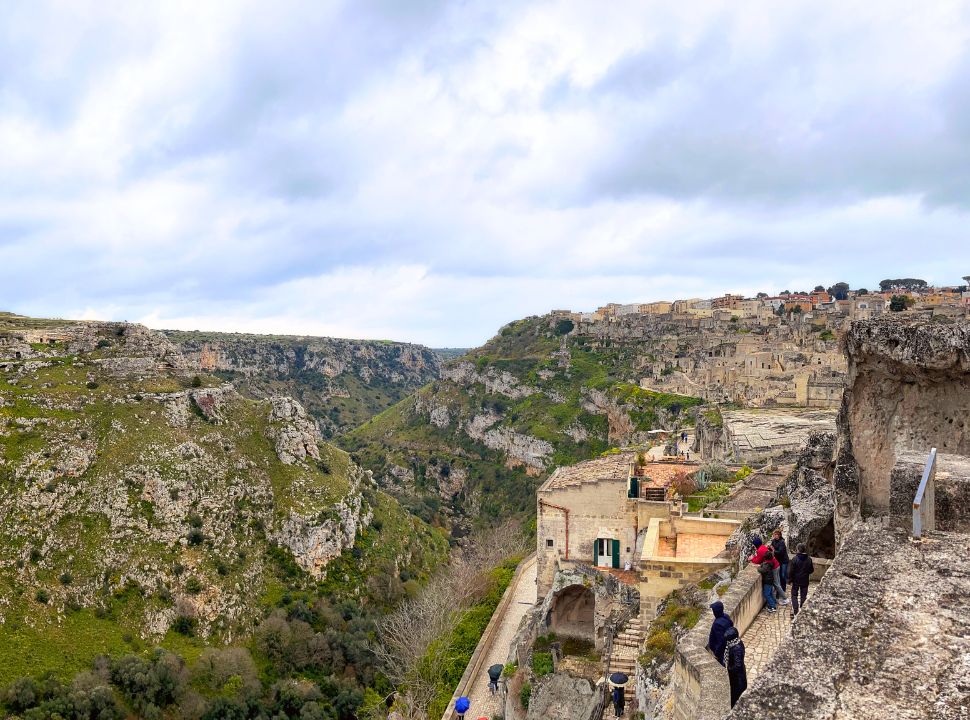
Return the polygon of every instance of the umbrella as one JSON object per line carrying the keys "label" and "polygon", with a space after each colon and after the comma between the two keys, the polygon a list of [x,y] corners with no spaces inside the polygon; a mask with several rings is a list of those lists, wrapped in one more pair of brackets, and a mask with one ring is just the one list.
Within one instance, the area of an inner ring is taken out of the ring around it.
{"label": "umbrella", "polygon": [[609,682],[615,686],[619,687],[623,687],[627,684],[629,680],[628,676],[624,673],[620,672],[613,672],[609,677]]}
{"label": "umbrella", "polygon": [[488,668],[488,673],[489,677],[493,682],[498,680],[501,677],[504,667],[502,664],[496,664]]}
{"label": "umbrella", "polygon": [[470,702],[469,698],[465,696],[461,696],[456,700],[455,705],[455,709],[458,714],[463,714],[467,712],[470,706]]}

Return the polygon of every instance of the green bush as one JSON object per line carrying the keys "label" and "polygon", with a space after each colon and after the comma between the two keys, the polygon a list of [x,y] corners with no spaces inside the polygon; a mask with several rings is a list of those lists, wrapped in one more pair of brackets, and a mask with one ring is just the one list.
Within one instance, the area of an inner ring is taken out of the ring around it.
{"label": "green bush", "polygon": [[521,688],[519,697],[523,708],[528,710],[532,691],[532,687],[531,683],[525,682]]}
{"label": "green bush", "polygon": [[553,673],[553,661],[551,653],[545,652],[534,652],[532,659],[532,669],[536,677],[541,677]]}
{"label": "green bush", "polygon": [[192,577],[188,578],[185,585],[185,589],[187,593],[195,595],[201,592],[203,588],[201,581],[196,577]]}
{"label": "green bush", "polygon": [[49,596],[48,592],[44,589],[38,589],[35,594],[35,600],[42,604],[47,604],[49,601]]}
{"label": "green bush", "polygon": [[73,581],[73,577],[72,572],[66,571],[59,576],[59,580],[62,585],[70,585]]}

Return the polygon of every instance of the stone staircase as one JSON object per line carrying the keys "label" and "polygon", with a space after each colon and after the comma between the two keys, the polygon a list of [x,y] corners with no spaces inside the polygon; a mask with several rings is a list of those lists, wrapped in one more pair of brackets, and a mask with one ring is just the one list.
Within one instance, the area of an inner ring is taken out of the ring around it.
{"label": "stone staircase", "polygon": [[629,620],[621,631],[614,639],[609,671],[626,673],[632,680],[635,671],[635,667],[645,635],[640,618],[637,616]]}

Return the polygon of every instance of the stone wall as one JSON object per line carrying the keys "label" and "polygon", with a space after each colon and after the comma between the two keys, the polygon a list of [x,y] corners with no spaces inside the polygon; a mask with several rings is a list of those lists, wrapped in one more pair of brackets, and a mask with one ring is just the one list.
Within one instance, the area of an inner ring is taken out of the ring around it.
{"label": "stone wall", "polygon": [[[673,710],[674,720],[720,720],[730,709],[730,694],[727,672],[706,648],[710,630],[709,616],[704,615],[701,620],[677,645],[672,676]],[[753,566],[749,566],[740,572],[722,599],[726,612],[742,635],[760,611],[763,603],[760,577]]]}

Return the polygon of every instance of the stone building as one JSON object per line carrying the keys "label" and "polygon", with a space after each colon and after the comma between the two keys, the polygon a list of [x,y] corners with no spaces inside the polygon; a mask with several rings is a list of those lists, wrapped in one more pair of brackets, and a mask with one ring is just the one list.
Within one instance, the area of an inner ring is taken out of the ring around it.
{"label": "stone building", "polygon": [[647,622],[652,619],[658,603],[675,589],[700,580],[728,564],[729,560],[721,556],[727,539],[738,525],[735,521],[704,519],[684,516],[682,503],[671,498],[670,485],[676,474],[696,472],[697,463],[658,461],[637,465],[634,453],[621,453],[558,469],[537,491],[537,582],[540,597],[550,592],[559,573],[582,566],[596,568],[607,574],[618,574],[639,588],[641,617]]}

